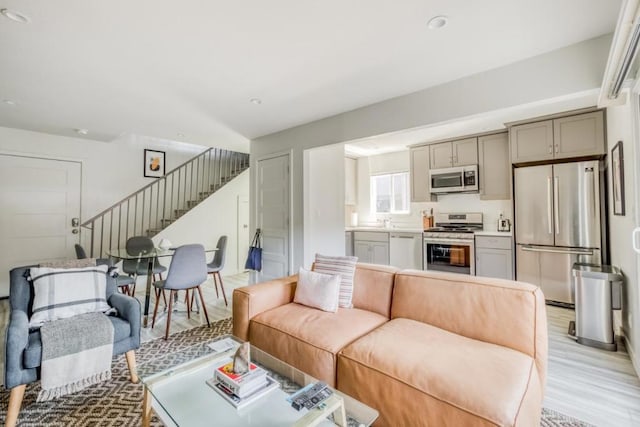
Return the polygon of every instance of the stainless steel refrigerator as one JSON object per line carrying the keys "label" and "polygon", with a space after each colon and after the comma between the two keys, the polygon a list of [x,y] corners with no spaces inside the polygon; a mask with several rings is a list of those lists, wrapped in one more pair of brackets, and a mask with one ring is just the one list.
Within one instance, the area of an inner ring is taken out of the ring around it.
{"label": "stainless steel refrigerator", "polygon": [[601,205],[604,201],[603,186],[604,176],[598,161],[577,162],[516,168],[514,172],[515,226],[517,251],[516,256],[516,272],[517,280],[533,283],[540,286],[547,300],[567,304],[574,304],[574,291],[572,281],[572,265],[576,262],[601,263],[605,240],[601,220],[606,211]]}

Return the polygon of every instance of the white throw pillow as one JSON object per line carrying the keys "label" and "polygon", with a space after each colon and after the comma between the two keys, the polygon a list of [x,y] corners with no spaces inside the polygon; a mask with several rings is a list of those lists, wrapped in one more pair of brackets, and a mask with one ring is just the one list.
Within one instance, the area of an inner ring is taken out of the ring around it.
{"label": "white throw pillow", "polygon": [[341,281],[339,293],[339,307],[344,308],[353,308],[352,302],[355,270],[358,257],[346,256],[328,256],[316,254],[313,271],[315,272],[334,275],[337,274],[341,276]]}
{"label": "white throw pillow", "polygon": [[294,302],[329,312],[336,312],[338,307],[338,300],[341,276],[337,275],[323,274],[301,268],[299,270],[298,281],[294,298]]}
{"label": "white throw pillow", "polygon": [[106,282],[108,265],[100,265],[81,268],[59,268],[35,267],[30,269],[30,276],[33,284],[34,294],[30,327],[37,327],[46,322],[91,312],[104,312],[111,309],[106,300]]}

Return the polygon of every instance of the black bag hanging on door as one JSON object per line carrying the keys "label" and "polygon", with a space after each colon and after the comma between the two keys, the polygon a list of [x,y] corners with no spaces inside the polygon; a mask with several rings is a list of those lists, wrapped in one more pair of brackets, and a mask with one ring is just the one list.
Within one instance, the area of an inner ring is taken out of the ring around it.
{"label": "black bag hanging on door", "polygon": [[262,267],[262,250],[260,241],[261,231],[260,229],[257,229],[249,249],[247,259],[245,264],[245,268],[252,270],[261,271]]}

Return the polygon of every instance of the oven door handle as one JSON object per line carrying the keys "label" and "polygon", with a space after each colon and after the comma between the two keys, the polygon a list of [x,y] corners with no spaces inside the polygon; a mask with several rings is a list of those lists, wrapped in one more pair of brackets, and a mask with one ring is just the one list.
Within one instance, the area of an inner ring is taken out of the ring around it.
{"label": "oven door handle", "polygon": [[472,247],[474,244],[473,240],[455,239],[440,240],[428,239],[424,239],[424,243],[427,244],[442,244],[444,245],[451,244],[468,246]]}

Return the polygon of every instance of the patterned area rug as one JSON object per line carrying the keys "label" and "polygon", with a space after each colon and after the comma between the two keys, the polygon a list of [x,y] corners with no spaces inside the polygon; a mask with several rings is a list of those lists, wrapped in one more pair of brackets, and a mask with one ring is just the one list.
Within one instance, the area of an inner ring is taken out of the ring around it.
{"label": "patterned area rug", "polygon": [[[18,422],[19,426],[50,426],[54,427],[71,426],[129,426],[133,427],[141,425],[142,402],[142,385],[131,383],[128,378],[128,371],[124,355],[115,358],[112,368],[112,380],[104,382],[73,395],[49,402],[36,403],[35,399],[40,388],[38,383],[28,385]],[[171,335],[169,340],[157,339],[144,343],[136,353],[136,358],[139,365],[152,363],[157,359],[167,360],[167,354],[182,352],[199,343],[211,340],[218,336],[230,333],[232,325],[230,318],[213,323],[210,329],[205,326],[198,327]],[[547,409],[543,409],[541,427],[588,427],[588,424]],[[0,421],[5,419],[9,396],[9,392],[3,389],[0,395]],[[152,422],[153,427],[163,426],[155,417]],[[283,388],[288,391],[291,385],[283,384]]]}

